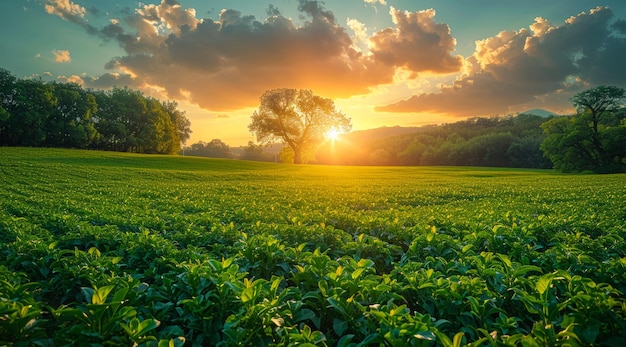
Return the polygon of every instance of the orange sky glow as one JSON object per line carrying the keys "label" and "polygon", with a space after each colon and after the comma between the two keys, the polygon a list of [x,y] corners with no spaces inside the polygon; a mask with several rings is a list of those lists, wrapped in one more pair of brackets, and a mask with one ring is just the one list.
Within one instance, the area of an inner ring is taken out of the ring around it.
{"label": "orange sky glow", "polygon": [[333,99],[340,110],[352,119],[354,131],[386,126],[415,126],[453,122],[470,117],[516,114],[531,109],[543,109],[557,113],[573,112],[569,98],[579,91],[602,84],[626,87],[626,69],[622,68],[626,46],[626,9],[619,0],[547,6],[545,1],[495,2],[484,8],[468,5],[465,0],[435,1],[431,0],[343,1],[292,0],[274,4],[247,0],[238,1],[160,0],[141,2],[126,0],[104,2],[93,0],[44,0],[19,3],[3,1],[0,5],[0,30],[15,32],[15,40],[2,40],[0,66],[21,76],[64,82],[76,82],[87,88],[107,89],[113,86],[126,86],[163,100],[175,100],[191,121],[193,133],[187,144],[219,139],[234,147],[255,140],[247,126],[263,92],[275,88],[299,88],[312,90],[314,94]]}

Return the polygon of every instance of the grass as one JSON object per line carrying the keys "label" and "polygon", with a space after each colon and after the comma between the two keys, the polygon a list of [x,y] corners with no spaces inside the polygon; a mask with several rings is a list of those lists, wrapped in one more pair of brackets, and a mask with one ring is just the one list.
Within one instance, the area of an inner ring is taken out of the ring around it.
{"label": "grass", "polygon": [[[455,335],[460,345],[499,343],[522,344],[584,345],[617,343],[625,338],[626,244],[626,187],[624,175],[564,175],[552,171],[456,167],[373,167],[299,166],[229,160],[54,149],[0,148],[0,311],[0,333],[15,332],[0,339],[0,345],[11,345],[20,341],[66,343],[70,342],[149,345],[153,342],[236,345],[255,344],[246,338],[256,336],[258,345],[290,345],[307,342],[316,345],[355,345],[363,342],[383,345],[452,345]],[[128,311],[121,312],[112,296],[123,297]],[[98,331],[83,317],[99,316]],[[91,306],[99,289],[105,305]]]}

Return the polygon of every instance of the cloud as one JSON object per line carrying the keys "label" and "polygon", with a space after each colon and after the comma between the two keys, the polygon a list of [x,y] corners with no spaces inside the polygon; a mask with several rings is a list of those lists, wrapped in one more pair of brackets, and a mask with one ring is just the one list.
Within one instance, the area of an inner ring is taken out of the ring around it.
{"label": "cloud", "polygon": [[47,0],[44,6],[45,11],[50,14],[58,16],[66,20],[71,22],[78,23],[82,22],[86,12],[85,8],[79,5],[74,3],[70,0]]}
{"label": "cloud", "polygon": [[71,62],[71,58],[69,50],[52,50],[52,54],[54,58],[54,61],[60,63],[67,63]]}
{"label": "cloud", "polygon": [[610,30],[613,13],[610,9],[599,7],[588,12],[573,16],[557,27],[539,16],[528,28],[517,31],[503,31],[494,36],[477,42],[474,54],[465,61],[464,72],[453,84],[441,86],[439,92],[421,94],[393,104],[376,109],[380,111],[403,112],[425,112],[444,113],[460,116],[473,116],[508,113],[533,105],[559,109],[570,108],[566,96],[588,85],[611,84],[626,86],[626,73],[621,67],[626,48],[626,42],[623,36],[616,35]]}
{"label": "cloud", "polygon": [[60,75],[62,76],[57,76],[57,81],[64,83],[74,83],[78,84],[82,86],[84,85],[84,81],[82,77],[77,75],[73,75],[68,77],[66,76]]}
{"label": "cloud", "polygon": [[137,83],[163,87],[167,98],[181,98],[186,96],[204,108],[223,111],[256,106],[260,95],[267,89],[285,87],[314,89],[317,94],[338,97],[347,97],[368,92],[370,87],[392,82],[395,66],[377,61],[355,49],[351,38],[346,29],[338,24],[332,12],[328,11],[317,1],[300,0],[298,8],[303,18],[303,24],[297,25],[292,19],[282,16],[276,8],[268,8],[269,17],[262,21],[232,9],[222,10],[217,20],[195,18],[195,11],[184,9],[175,1],[164,0],[158,5],[143,5],[129,18],[111,23],[99,31],[99,35],[118,42],[127,54],[111,60],[106,67],[112,70],[131,75]]}
{"label": "cloud", "polygon": [[[196,10],[182,7],[176,0],[163,0],[158,4],[139,4],[137,9],[130,11],[124,16],[109,20],[109,24],[100,28],[90,26],[84,17],[90,12],[68,0],[48,0],[49,13],[82,26],[89,33],[118,44],[126,54],[111,59],[105,66],[111,72],[98,77],[83,77],[85,86],[92,88],[105,88],[128,85],[146,91],[162,93],[159,97],[190,101],[205,109],[221,112],[258,106],[258,97],[265,91],[272,88],[306,88],[326,97],[343,98],[367,94],[381,85],[390,85],[400,77],[408,83],[419,76],[436,74],[447,75],[471,69],[493,75],[498,65],[494,62],[487,64],[488,52],[498,41],[484,42],[485,58],[478,53],[468,63],[454,53],[456,43],[448,25],[436,22],[433,9],[415,12],[401,11],[391,7],[389,13],[394,25],[370,34],[364,24],[354,19],[348,20],[347,27],[339,24],[333,13],[325,8],[321,1],[298,0],[299,21],[283,16],[276,6],[268,6],[266,19],[259,19],[232,9],[221,10],[217,19],[197,18]],[[470,85],[469,81],[458,80],[458,86]],[[397,111],[411,108],[400,105],[392,108]],[[543,30],[539,26],[548,24],[537,23],[537,31]]]}
{"label": "cloud", "polygon": [[78,25],[82,27],[90,34],[97,34],[99,31],[85,20],[85,16],[87,12],[94,13],[98,11],[93,9],[88,10],[82,6],[75,3],[70,0],[45,0],[44,9],[48,14],[55,15],[67,21]]}
{"label": "cloud", "polygon": [[106,89],[110,88],[114,86],[122,87],[127,86],[135,88],[143,87],[143,84],[135,78],[129,74],[111,73],[106,73],[96,78],[90,77],[81,78],[85,86],[89,88]]}
{"label": "cloud", "polygon": [[348,18],[347,21],[347,26],[354,32],[355,36],[355,45],[360,43],[364,43],[366,44],[369,38],[365,24],[362,23],[356,19]]}
{"label": "cloud", "polygon": [[377,4],[386,5],[386,0],[364,0],[364,1],[366,4],[375,5]]}
{"label": "cloud", "polygon": [[[142,83],[162,87],[168,98],[187,98],[204,108],[224,111],[256,106],[260,95],[267,89],[282,87],[313,89],[316,94],[333,97],[346,97],[365,94],[378,85],[392,83],[397,69],[407,69],[413,72],[448,73],[461,70],[461,58],[449,55],[454,49],[455,42],[447,25],[434,22],[434,11],[410,13],[393,10],[391,14],[397,27],[385,29],[368,38],[366,27],[357,21],[350,21],[348,25],[356,34],[354,39],[348,34],[347,29],[338,24],[333,13],[325,9],[319,1],[300,0],[298,8],[301,14],[302,24],[296,24],[292,19],[282,16],[276,7],[268,7],[268,17],[261,21],[252,16],[230,9],[222,10],[217,20],[195,18],[195,11],[184,9],[174,0],[164,0],[158,5],[143,5],[130,17],[124,20],[130,27],[125,27],[119,22],[113,22],[100,30],[99,35],[118,42],[127,54],[108,63],[107,68],[129,74]],[[368,43],[373,51],[367,53]]]}
{"label": "cloud", "polygon": [[388,28],[378,32],[370,39],[373,46],[372,53],[376,60],[392,66],[401,66],[415,72],[426,71],[436,73],[450,73],[459,71],[463,60],[461,56],[452,56],[451,52],[455,50],[456,41],[451,35],[448,25],[434,22],[435,10],[431,9],[415,12],[401,11],[391,7],[390,14],[396,26],[395,28]]}

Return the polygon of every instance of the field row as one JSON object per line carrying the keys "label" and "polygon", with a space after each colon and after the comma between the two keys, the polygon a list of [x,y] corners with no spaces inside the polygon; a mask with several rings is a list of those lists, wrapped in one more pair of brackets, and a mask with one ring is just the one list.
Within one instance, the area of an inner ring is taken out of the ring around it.
{"label": "field row", "polygon": [[369,345],[393,346],[528,345],[620,345],[626,338],[626,205],[626,185],[623,175],[559,175],[551,172],[458,168],[293,167],[259,163],[40,149],[0,149],[0,345],[171,345],[291,345],[346,346]]}

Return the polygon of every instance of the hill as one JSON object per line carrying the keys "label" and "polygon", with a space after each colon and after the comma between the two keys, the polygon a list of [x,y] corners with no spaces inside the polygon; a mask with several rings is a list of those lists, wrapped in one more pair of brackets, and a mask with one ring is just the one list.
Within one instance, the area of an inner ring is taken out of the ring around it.
{"label": "hill", "polygon": [[348,140],[358,142],[366,141],[377,140],[410,134],[416,133],[421,128],[417,127],[408,127],[394,126],[392,127],[383,127],[371,129],[362,130],[351,132],[347,134],[342,135],[342,137]]}
{"label": "hill", "polygon": [[525,114],[541,116],[541,117],[548,118],[556,116],[560,116],[558,114],[542,109],[532,109],[522,112],[518,113],[521,114]]}
{"label": "hill", "polygon": [[434,165],[551,168],[551,162],[543,157],[540,145],[544,138],[541,124],[547,120],[542,116],[527,114],[521,114],[516,116],[482,118],[478,117],[447,124],[425,126],[413,128],[403,128],[399,127],[372,129],[342,136],[342,140],[335,143],[326,143],[317,150],[315,163],[326,164],[361,165]]}

